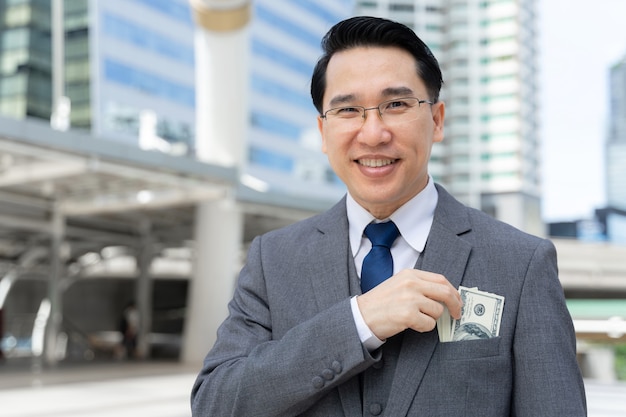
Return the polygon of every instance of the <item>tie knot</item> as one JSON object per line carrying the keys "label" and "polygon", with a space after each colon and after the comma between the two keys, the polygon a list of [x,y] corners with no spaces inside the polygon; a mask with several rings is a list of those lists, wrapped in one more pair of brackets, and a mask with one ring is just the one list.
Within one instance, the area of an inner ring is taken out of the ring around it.
{"label": "tie knot", "polygon": [[371,242],[373,246],[384,246],[382,247],[390,248],[393,243],[399,235],[399,231],[395,224],[391,221],[381,223],[371,223],[366,227],[364,232],[365,234]]}

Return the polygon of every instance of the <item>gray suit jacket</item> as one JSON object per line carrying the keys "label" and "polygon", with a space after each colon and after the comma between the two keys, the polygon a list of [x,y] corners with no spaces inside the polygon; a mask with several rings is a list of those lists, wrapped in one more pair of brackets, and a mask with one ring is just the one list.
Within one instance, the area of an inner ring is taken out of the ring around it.
{"label": "gray suit jacket", "polygon": [[443,274],[455,286],[475,287],[504,296],[505,301],[499,337],[492,339],[439,343],[436,329],[425,334],[407,330],[370,355],[361,345],[352,316],[349,298],[361,292],[348,240],[348,225],[344,199],[326,213],[256,238],[252,244],[229,308],[229,316],[219,329],[217,342],[208,354],[192,391],[193,416],[361,416],[365,415],[406,416],[526,416],[573,417],[586,415],[584,388],[576,359],[574,331],[558,278],[554,246],[548,241],[525,234],[482,213],[464,206],[438,186],[439,201],[425,250],[420,260],[420,269]]}

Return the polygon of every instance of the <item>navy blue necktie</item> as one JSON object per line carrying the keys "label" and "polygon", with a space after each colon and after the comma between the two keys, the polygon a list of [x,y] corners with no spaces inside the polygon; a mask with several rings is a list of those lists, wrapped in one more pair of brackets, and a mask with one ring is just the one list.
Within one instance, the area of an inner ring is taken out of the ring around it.
{"label": "navy blue necktie", "polygon": [[364,233],[372,243],[372,248],[363,260],[361,275],[361,287],[363,294],[393,275],[393,259],[390,250],[390,248],[395,240],[399,235],[399,231],[396,226],[392,221],[382,223],[372,223],[367,226]]}

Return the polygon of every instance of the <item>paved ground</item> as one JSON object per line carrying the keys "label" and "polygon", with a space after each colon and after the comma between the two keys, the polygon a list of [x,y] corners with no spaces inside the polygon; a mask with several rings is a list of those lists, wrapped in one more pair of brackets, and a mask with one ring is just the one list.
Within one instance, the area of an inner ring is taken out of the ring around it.
{"label": "paved ground", "polygon": [[[199,367],[169,362],[114,362],[83,365],[64,365],[55,369],[47,369],[42,372],[28,365],[16,366],[0,365],[0,416],[8,417],[190,417],[189,393]],[[626,383],[608,384],[595,381],[586,381],[590,417],[626,417]]]}
{"label": "paved ground", "polygon": [[192,384],[199,368],[173,363],[147,363],[115,362],[89,365],[69,365],[40,372],[30,369],[0,369],[0,416],[5,417],[110,417],[190,417],[189,397]]}
{"label": "paved ground", "polygon": [[589,380],[585,381],[588,406],[588,413],[589,417],[626,417],[626,382],[614,383],[606,383]]}

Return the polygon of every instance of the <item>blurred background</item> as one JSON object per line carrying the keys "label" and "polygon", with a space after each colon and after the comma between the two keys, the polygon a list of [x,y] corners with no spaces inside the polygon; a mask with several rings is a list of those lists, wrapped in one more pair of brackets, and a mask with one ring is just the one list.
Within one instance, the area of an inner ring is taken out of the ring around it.
{"label": "blurred background", "polygon": [[[0,0],[0,375],[9,398],[32,395],[31,388],[101,378],[108,368],[118,370],[126,378],[184,374],[188,383],[174,400],[184,411],[162,414],[183,416],[193,376],[213,342],[249,244],[255,236],[327,209],[346,193],[321,151],[315,111],[309,96],[310,75],[320,53],[319,40],[335,22],[353,15],[373,15],[395,19],[413,28],[439,59],[445,82],[442,98],[447,104],[446,139],[434,146],[429,173],[459,200],[530,233],[553,239],[559,252],[560,276],[577,332],[579,359],[590,397],[590,415],[626,415],[626,345],[626,24],[626,2],[615,0],[431,0]],[[21,400],[13,415],[44,415],[41,410],[27,414],[28,401]]]}

